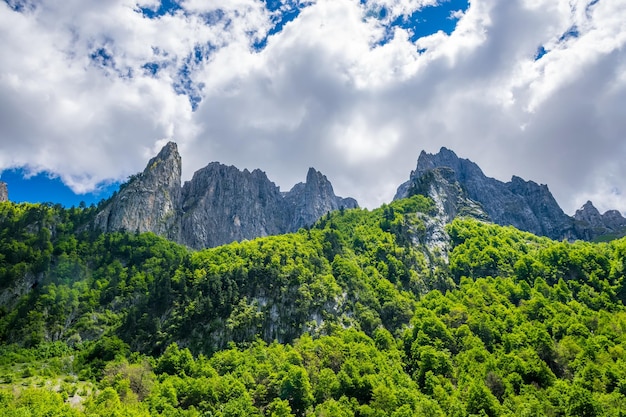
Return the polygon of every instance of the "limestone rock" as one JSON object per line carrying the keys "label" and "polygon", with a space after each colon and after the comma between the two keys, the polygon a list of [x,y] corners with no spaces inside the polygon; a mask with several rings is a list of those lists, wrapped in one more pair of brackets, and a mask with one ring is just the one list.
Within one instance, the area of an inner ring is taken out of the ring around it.
{"label": "limestone rock", "polygon": [[480,204],[470,199],[465,190],[456,179],[455,172],[449,167],[436,167],[427,171],[405,186],[407,195],[426,195],[434,201],[434,211],[426,215],[420,215],[425,227],[423,241],[414,241],[414,244],[425,244],[433,253],[438,253],[447,261],[450,248],[450,240],[445,226],[458,216],[471,216],[478,219],[488,220],[488,216],[483,209]]}
{"label": "limestone rock", "polygon": [[248,171],[214,162],[199,170],[181,187],[181,158],[174,143],[170,142],[148,164],[144,171],[133,178],[97,212],[94,227],[108,232],[120,230],[145,232],[150,231],[195,249],[217,246],[234,241],[291,232],[312,224],[329,211],[357,207],[356,201],[335,196],[332,186],[325,176],[313,169],[309,170],[306,183],[297,184],[290,192],[284,193],[260,170]]}
{"label": "limestone rock", "polygon": [[191,181],[185,183],[183,188],[182,225],[181,243],[194,248],[211,247],[235,241],[283,233],[287,230],[288,218],[279,188],[267,178],[266,174],[260,170],[248,171],[239,171],[235,166],[227,166],[214,162],[194,174]]}
{"label": "limestone rock", "polygon": [[592,227],[604,227],[602,216],[600,213],[591,201],[587,201],[574,215],[574,219],[584,222],[588,223]]}
{"label": "limestone rock", "polygon": [[0,181],[0,202],[3,202],[8,201],[8,191],[7,184],[4,182]]}
{"label": "limestone rock", "polygon": [[119,191],[97,214],[94,225],[99,229],[111,232],[120,230],[146,232],[150,231],[174,240],[178,240],[179,220],[179,213],[181,198],[181,159],[175,143],[170,142],[160,151],[158,155],[150,160],[144,171],[133,178],[125,185],[121,187]]}
{"label": "limestone rock", "polygon": [[[418,186],[429,175],[441,168],[449,170],[445,178],[448,189],[453,182],[465,192],[466,198],[482,208],[482,213],[464,213],[479,218],[486,216],[489,220],[501,225],[511,225],[523,230],[557,239],[578,237],[573,219],[564,213],[545,185],[541,185],[515,177],[507,183],[485,176],[481,169],[472,161],[460,158],[452,151],[443,147],[438,154],[420,153],[416,170],[412,172],[408,182],[400,186],[395,199],[417,194],[431,196],[432,191],[423,189]],[[446,198],[454,200],[440,203],[455,208],[458,195],[453,193]],[[448,218],[453,218],[454,210],[449,213]]]}
{"label": "limestone rock", "polygon": [[341,209],[347,209],[359,207],[355,199],[351,198],[343,198],[335,196],[332,185],[324,175],[313,168],[309,168],[305,183],[297,183],[284,197],[287,207],[291,217],[288,228],[289,231],[295,231],[302,227],[309,226],[324,215],[329,212]]}
{"label": "limestone rock", "polygon": [[574,215],[574,219],[589,231],[589,235],[590,239],[606,235],[622,236],[626,234],[626,220],[618,210],[610,210],[601,215],[591,201],[587,201]]}
{"label": "limestone rock", "polygon": [[619,211],[615,210],[609,210],[602,215],[602,219],[605,226],[610,230],[614,232],[621,231],[626,227],[626,220]]}

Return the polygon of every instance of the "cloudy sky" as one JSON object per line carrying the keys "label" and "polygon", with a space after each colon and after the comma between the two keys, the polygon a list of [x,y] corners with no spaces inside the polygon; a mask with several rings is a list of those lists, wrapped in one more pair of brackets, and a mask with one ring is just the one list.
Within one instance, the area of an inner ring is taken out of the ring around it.
{"label": "cloudy sky", "polygon": [[613,207],[626,212],[626,1],[618,0],[153,0],[5,0],[0,3],[0,171],[15,182],[9,193],[31,186],[14,178],[41,173],[37,178],[56,177],[76,193],[92,192],[141,170],[166,141],[176,140],[183,158],[185,179],[212,160],[247,169],[261,168],[283,191],[303,180],[310,165],[330,178],[337,194],[356,197],[362,206],[374,207],[391,200],[398,185],[407,179],[421,150],[433,153],[443,145],[479,164],[486,174],[507,182],[513,174],[548,185],[562,207],[571,214],[589,198],[603,211]]}

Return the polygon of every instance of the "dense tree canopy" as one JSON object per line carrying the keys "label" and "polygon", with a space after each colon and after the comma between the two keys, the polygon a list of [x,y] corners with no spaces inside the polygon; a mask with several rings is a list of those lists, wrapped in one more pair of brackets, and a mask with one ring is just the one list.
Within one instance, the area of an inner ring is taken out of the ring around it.
{"label": "dense tree canopy", "polygon": [[262,238],[194,252],[149,233],[97,233],[89,227],[96,207],[64,209],[60,206],[0,203],[0,411],[7,416],[67,415],[172,416],[508,416],[621,416],[626,408],[626,283],[624,279],[625,238],[605,243],[557,242],[516,230],[468,219],[457,219],[447,226],[451,244],[447,256],[428,245],[426,221],[432,209],[430,200],[417,196],[372,210],[342,210],[324,216],[314,227],[292,234]]}

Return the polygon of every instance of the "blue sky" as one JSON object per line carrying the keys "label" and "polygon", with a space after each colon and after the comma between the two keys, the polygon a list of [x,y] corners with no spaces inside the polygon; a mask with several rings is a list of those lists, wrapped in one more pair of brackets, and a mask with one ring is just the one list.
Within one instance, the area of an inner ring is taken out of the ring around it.
{"label": "blue sky", "polygon": [[119,183],[115,183],[107,185],[102,185],[97,191],[81,194],[77,194],[68,187],[57,177],[55,178],[46,173],[41,173],[29,177],[28,173],[23,169],[13,169],[11,170],[5,170],[0,177],[0,181],[6,182],[9,190],[9,199],[14,202],[45,202],[58,203],[66,207],[79,206],[83,202],[88,206],[92,204],[98,204],[102,199],[106,199],[115,191],[119,188]]}
{"label": "blue sky", "polygon": [[177,142],[183,158],[183,177],[188,180],[195,171],[213,160],[247,169],[260,168],[284,190],[303,180],[308,167],[314,166],[329,178],[338,194],[355,197],[365,207],[375,207],[392,198],[398,185],[407,179],[421,150],[436,152],[443,145],[478,163],[488,175],[507,182],[513,174],[548,186],[568,214],[590,199],[601,211],[615,208],[626,212],[625,122],[621,110],[626,104],[626,4],[602,0],[211,0],[133,0],[68,2],[6,0],[0,3],[0,171],[13,201],[49,201],[69,206],[100,201],[131,175],[140,171],[168,140]]}

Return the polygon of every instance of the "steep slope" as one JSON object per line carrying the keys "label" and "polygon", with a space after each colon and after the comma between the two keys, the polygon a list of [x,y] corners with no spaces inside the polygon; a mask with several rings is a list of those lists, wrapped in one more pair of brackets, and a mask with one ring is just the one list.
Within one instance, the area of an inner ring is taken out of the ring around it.
{"label": "steep slope", "polygon": [[[466,203],[470,200],[482,208],[482,212],[494,223],[502,225],[511,225],[521,230],[556,239],[579,239],[590,240],[608,232],[615,232],[622,226],[616,226],[626,222],[618,212],[610,212],[600,227],[594,226],[587,221],[591,218],[596,219],[594,212],[588,215],[589,219],[583,214],[573,218],[564,213],[546,186],[514,176],[507,183],[485,176],[481,169],[472,161],[460,158],[452,151],[442,147],[438,154],[429,154],[423,151],[419,156],[416,170],[411,172],[410,179],[398,188],[395,199],[403,198],[415,194],[421,194],[435,198],[437,185],[428,187],[423,184],[427,182],[443,183],[443,188],[449,188],[449,183],[455,183],[463,192]],[[446,197],[442,203],[447,208],[446,219],[450,219],[457,215],[458,196],[451,195]],[[445,168],[451,171],[444,177],[432,174]],[[605,225],[605,221],[613,227]]]}
{"label": "steep slope", "polygon": [[[439,203],[417,195],[371,210],[340,210],[326,215],[311,228],[194,252],[151,233],[91,233],[83,229],[97,208],[64,208],[58,205],[1,203],[0,213],[0,408],[6,416],[36,415],[91,416],[101,415],[174,416],[230,415],[235,416],[520,416],[618,416],[626,407],[626,311],[625,238],[606,243],[555,241],[510,228],[458,216],[446,228],[450,246],[448,263],[426,246],[428,226],[421,220],[433,213],[481,213],[466,196],[450,168],[435,168],[419,178],[426,190],[440,199]],[[263,175],[236,171],[252,182],[265,183]],[[232,168],[216,165],[211,168],[216,177]],[[19,279],[31,275],[34,281]]]}
{"label": "steep slope", "polygon": [[298,183],[288,192],[284,196],[291,218],[288,228],[289,231],[295,231],[302,227],[311,225],[326,213],[337,210],[354,208],[358,207],[357,201],[352,198],[343,198],[335,196],[332,185],[324,175],[313,168],[309,168],[305,183]]}
{"label": "steep slope", "polygon": [[[429,251],[419,244],[425,227],[418,217],[434,211],[432,202],[418,195],[376,209],[334,211],[310,229],[192,252],[151,233],[83,233],[78,226],[96,209],[5,203],[0,205],[0,283],[28,270],[41,276],[27,294],[16,294],[13,303],[0,305],[0,407],[5,415],[91,415],[184,416],[218,415],[267,416],[459,416],[478,415],[617,416],[625,409],[626,289],[624,262],[626,239],[603,243],[553,241],[514,229],[469,219],[455,219],[447,226],[451,247],[449,263],[428,264]],[[459,195],[453,187],[439,195]]]}
{"label": "steep slope", "polygon": [[260,170],[248,171],[214,162],[195,172],[192,178],[181,187],[181,159],[175,143],[170,142],[148,164],[143,173],[134,177],[100,209],[94,222],[95,229],[109,232],[121,230],[145,232],[149,231],[192,248],[199,249],[216,246],[235,241],[296,231],[302,227],[310,226],[324,214],[342,208],[354,208],[358,206],[354,199],[335,196],[332,186],[325,176],[311,168],[308,173],[306,182],[298,184],[285,194]]}
{"label": "steep slope", "polygon": [[94,223],[97,229],[110,232],[120,230],[146,232],[150,231],[176,241],[178,237],[181,188],[181,159],[175,143],[170,142],[160,151],[158,155],[149,161],[144,171],[136,176],[124,186],[118,192],[102,209],[97,215]]}
{"label": "steep slope", "polygon": [[7,184],[4,182],[0,181],[0,202],[8,201],[8,193]]}
{"label": "steep slope", "polygon": [[185,183],[183,188],[182,221],[182,232],[180,242],[192,248],[213,247],[227,243],[256,237],[280,234],[287,231],[288,216],[279,188],[267,178],[266,174],[260,170],[248,171],[239,171],[235,166],[227,166],[214,162],[196,172],[191,181]]}

